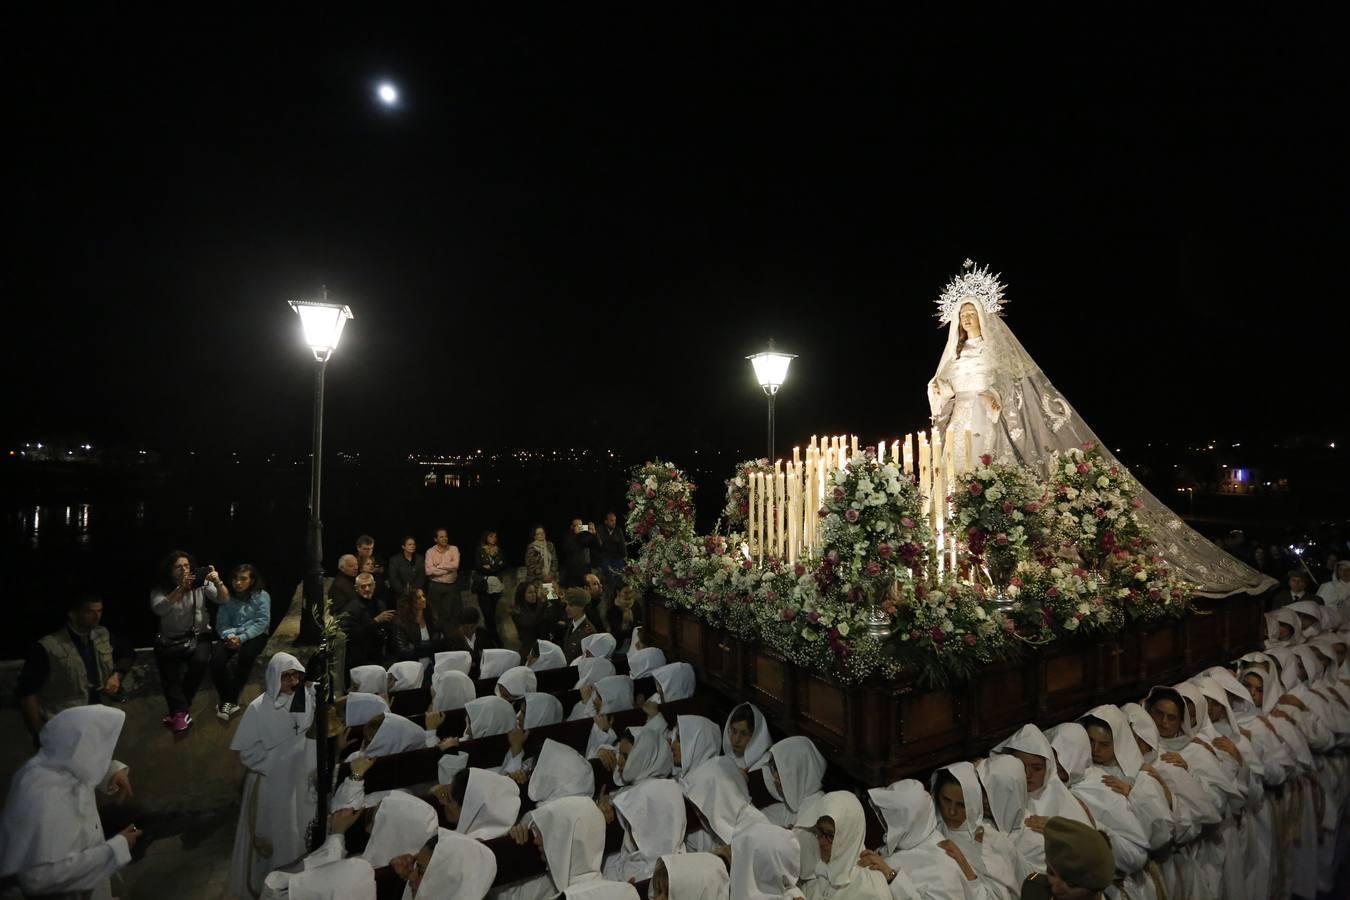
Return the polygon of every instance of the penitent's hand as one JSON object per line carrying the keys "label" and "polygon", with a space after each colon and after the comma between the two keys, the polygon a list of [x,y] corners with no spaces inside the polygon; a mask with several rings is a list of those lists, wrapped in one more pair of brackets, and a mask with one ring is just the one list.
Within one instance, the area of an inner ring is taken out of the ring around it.
{"label": "penitent's hand", "polygon": [[363,777],[371,768],[376,760],[369,757],[363,756],[359,756],[352,760],[350,766],[352,773],[358,777]]}
{"label": "penitent's hand", "polygon": [[1161,761],[1172,764],[1187,770],[1189,769],[1189,765],[1181,754],[1175,751],[1168,751],[1160,757]]}
{"label": "penitent's hand", "polygon": [[1044,829],[1048,821],[1048,817],[1039,815],[1034,815],[1026,817],[1025,825],[1033,831],[1037,833],[1044,833]]}
{"label": "penitent's hand", "polygon": [[1132,789],[1132,785],[1117,777],[1109,775],[1105,775],[1101,781],[1112,790],[1123,796],[1128,797]]}
{"label": "penitent's hand", "polygon": [[132,797],[133,793],[129,776],[129,768],[122,768],[109,778],[108,793],[116,804],[122,804]]}
{"label": "penitent's hand", "polygon": [[522,823],[518,823],[511,828],[509,833],[512,838],[517,844],[522,845],[528,843],[530,839],[529,826]]}

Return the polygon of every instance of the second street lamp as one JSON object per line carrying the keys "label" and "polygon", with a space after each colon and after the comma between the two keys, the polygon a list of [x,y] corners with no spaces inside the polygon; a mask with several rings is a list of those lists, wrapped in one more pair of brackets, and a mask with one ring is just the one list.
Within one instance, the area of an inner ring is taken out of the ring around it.
{"label": "second street lamp", "polygon": [[767,457],[771,465],[774,458],[774,405],[776,394],[785,381],[789,366],[796,355],[778,352],[774,348],[773,340],[769,339],[768,350],[746,357],[751,361],[757,380],[768,399]]}

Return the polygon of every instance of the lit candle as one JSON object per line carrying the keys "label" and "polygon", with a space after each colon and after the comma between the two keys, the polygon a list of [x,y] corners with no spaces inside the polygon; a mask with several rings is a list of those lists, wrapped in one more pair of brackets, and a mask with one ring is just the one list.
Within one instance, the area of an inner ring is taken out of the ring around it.
{"label": "lit candle", "polygon": [[943,467],[945,461],[943,437],[940,432],[935,431],[932,436],[932,452],[933,494],[931,508],[931,524],[935,535],[938,552],[938,574],[942,575],[945,570],[945,526],[946,488]]}
{"label": "lit candle", "polygon": [[878,464],[884,464],[886,459],[886,454],[887,446],[886,442],[883,440],[878,442],[877,449],[877,460]]}
{"label": "lit candle", "polygon": [[913,458],[912,435],[907,433],[902,447],[903,457],[903,469],[906,475],[913,475]]}
{"label": "lit candle", "polygon": [[856,434],[851,436],[851,449],[850,458],[858,456],[859,452],[859,439]]}
{"label": "lit candle", "polygon": [[758,519],[757,515],[758,493],[755,475],[752,471],[747,477],[748,487],[748,516],[747,535],[752,554],[756,552],[758,546],[757,523]]}
{"label": "lit candle", "polygon": [[792,461],[795,465],[800,463],[800,454],[801,448],[798,446],[794,446],[792,456]]}
{"label": "lit candle", "polygon": [[972,432],[968,427],[965,431],[965,471],[972,471],[974,468],[974,462]]}

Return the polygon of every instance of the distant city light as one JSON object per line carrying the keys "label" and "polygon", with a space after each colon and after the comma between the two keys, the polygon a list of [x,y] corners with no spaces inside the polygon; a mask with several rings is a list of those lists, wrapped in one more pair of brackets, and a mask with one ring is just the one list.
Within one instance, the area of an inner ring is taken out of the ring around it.
{"label": "distant city light", "polygon": [[385,82],[380,84],[377,90],[377,94],[380,101],[386,106],[394,106],[397,102],[399,98],[399,94],[395,86],[389,82]]}

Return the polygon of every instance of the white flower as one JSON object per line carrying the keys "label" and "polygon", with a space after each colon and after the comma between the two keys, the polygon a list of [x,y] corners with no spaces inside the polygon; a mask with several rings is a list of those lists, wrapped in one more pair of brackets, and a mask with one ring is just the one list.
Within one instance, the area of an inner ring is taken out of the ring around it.
{"label": "white flower", "polygon": [[1097,487],[1104,489],[1108,488],[1110,485],[1110,480],[1104,475],[1099,477],[1096,481]]}
{"label": "white flower", "polygon": [[838,632],[840,636],[847,637],[849,633],[849,627],[847,622],[840,622],[837,627]]}
{"label": "white flower", "polygon": [[857,481],[857,491],[861,494],[867,494],[871,492],[873,488],[872,481],[864,476]]}
{"label": "white flower", "polygon": [[1077,607],[1077,610],[1085,615],[1091,611],[1091,607],[1089,603],[1085,602],[1080,602]]}
{"label": "white flower", "polygon": [[1146,571],[1141,571],[1135,574],[1135,580],[1142,582],[1147,581],[1148,575]]}
{"label": "white flower", "polygon": [[1075,618],[1069,618],[1064,623],[1065,630],[1076,630],[1079,624],[1078,620]]}
{"label": "white flower", "polygon": [[983,620],[987,618],[987,614],[983,608],[979,606],[974,606],[974,613],[977,618]]}
{"label": "white flower", "polygon": [[1066,463],[1064,467],[1064,471],[1066,475],[1073,476],[1076,472],[1076,466],[1070,463]]}
{"label": "white flower", "polygon": [[1052,577],[1057,579],[1063,576],[1062,570],[1057,567],[1052,567],[1049,572]]}
{"label": "white flower", "polygon": [[1080,492],[1075,488],[1071,487],[1067,487],[1065,495],[1067,499],[1072,500],[1078,497]]}
{"label": "white flower", "polygon": [[955,624],[949,619],[944,619],[941,623],[941,627],[944,632],[950,633],[955,630]]}

